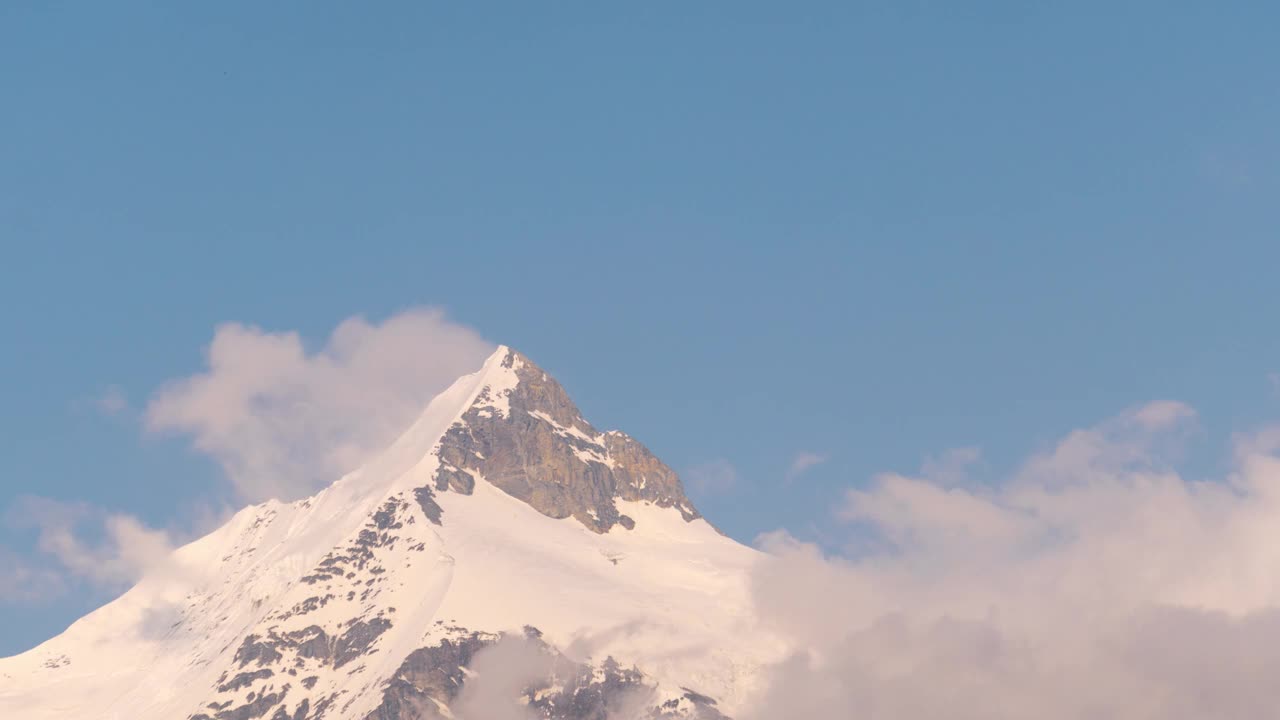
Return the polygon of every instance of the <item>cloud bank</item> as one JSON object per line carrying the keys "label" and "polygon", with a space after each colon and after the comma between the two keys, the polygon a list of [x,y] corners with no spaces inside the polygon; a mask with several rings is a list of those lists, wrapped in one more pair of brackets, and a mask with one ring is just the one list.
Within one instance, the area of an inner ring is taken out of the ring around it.
{"label": "cloud bank", "polygon": [[150,431],[188,435],[196,449],[217,460],[242,500],[295,499],[322,489],[394,440],[436,395],[455,379],[478,368],[495,347],[469,328],[447,320],[441,310],[428,308],[405,311],[378,324],[356,316],[339,323],[323,346],[310,352],[297,332],[272,332],[232,322],[218,327],[207,350],[207,370],[169,383],[152,397],[146,411],[146,425]]}
{"label": "cloud bank", "polygon": [[855,717],[861,720],[977,720],[1121,718],[1132,720],[1270,717],[1280,697],[1274,682],[1280,668],[1280,428],[1235,438],[1233,471],[1213,482],[1185,479],[1174,469],[1182,439],[1194,428],[1194,411],[1178,402],[1159,402],[1131,410],[1098,426],[1073,432],[1045,453],[1034,455],[1011,477],[984,483],[956,470],[977,458],[970,450],[920,477],[884,473],[866,489],[849,489],[837,514],[850,523],[850,552],[837,558],[779,532],[760,539],[771,556],[754,579],[754,595],[764,622],[799,649],[769,672],[769,686],[746,720],[773,720],[784,717]]}

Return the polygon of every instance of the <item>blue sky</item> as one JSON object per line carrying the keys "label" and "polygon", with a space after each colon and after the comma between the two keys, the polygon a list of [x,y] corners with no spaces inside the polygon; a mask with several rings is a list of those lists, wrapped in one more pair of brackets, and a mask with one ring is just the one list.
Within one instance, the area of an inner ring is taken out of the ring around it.
{"label": "blue sky", "polygon": [[[561,379],[596,426],[626,428],[676,468],[732,467],[732,479],[693,493],[703,512],[743,542],[778,527],[822,541],[841,493],[883,470],[910,471],[951,448],[976,446],[996,473],[1070,430],[1147,401],[1173,397],[1198,409],[1201,424],[1186,459],[1193,475],[1220,469],[1229,433],[1276,418],[1277,299],[1280,94],[1274,93],[1274,12],[1172,11],[1162,4],[1037,9],[1009,2],[964,10],[926,3],[555,4],[482,7],[403,2],[370,9],[342,3],[223,3],[193,9],[146,3],[9,3],[0,9],[0,323],[6,338],[0,349],[0,510],[31,494],[132,514],[153,526],[180,525],[198,500],[226,496],[219,468],[178,439],[144,433],[136,412],[102,413],[99,400],[114,386],[135,410],[165,381],[197,372],[216,325],[230,320],[299,333],[318,345],[342,319],[361,313],[375,321],[414,306],[443,306],[453,320],[525,352]],[[9,606],[0,615],[0,655],[44,640],[105,598],[88,590]],[[17,526],[0,534],[0,547],[39,560],[32,534]],[[788,470],[802,452],[826,458],[788,483]]]}

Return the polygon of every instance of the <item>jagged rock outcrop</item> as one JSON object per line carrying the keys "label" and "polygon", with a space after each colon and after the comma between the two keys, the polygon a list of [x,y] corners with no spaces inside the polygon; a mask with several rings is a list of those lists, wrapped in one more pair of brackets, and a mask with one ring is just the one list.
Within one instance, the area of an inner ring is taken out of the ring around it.
{"label": "jagged rock outcrop", "polygon": [[[714,699],[684,688],[681,695],[661,700],[640,669],[623,667],[610,656],[597,665],[574,662],[544,642],[536,628],[528,627],[520,640],[547,658],[549,671],[524,687],[517,698],[510,698],[524,705],[530,718],[551,720],[731,720],[718,711]],[[451,628],[453,636],[442,639],[438,644],[416,650],[405,661],[389,684],[382,704],[363,720],[444,720],[450,718],[473,673],[469,670],[477,655],[502,640],[503,636]]]}
{"label": "jagged rock outcrop", "polygon": [[686,497],[678,475],[652,454],[644,445],[620,431],[600,432],[583,419],[577,407],[557,381],[523,355],[510,349],[501,365],[513,371],[518,381],[511,387],[486,389],[445,435],[438,451],[441,463],[435,478],[435,489],[471,494],[477,475],[552,518],[573,517],[596,532],[607,532],[617,524],[630,530],[634,520],[619,512],[615,501],[649,501],[661,507],[677,509],[688,522],[700,517]]}

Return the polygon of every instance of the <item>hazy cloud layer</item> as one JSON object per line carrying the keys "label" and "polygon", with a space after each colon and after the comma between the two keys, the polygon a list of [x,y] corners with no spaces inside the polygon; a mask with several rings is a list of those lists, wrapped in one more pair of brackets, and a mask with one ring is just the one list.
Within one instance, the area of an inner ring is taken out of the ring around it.
{"label": "hazy cloud layer", "polygon": [[1280,697],[1273,679],[1280,674],[1280,436],[1278,428],[1236,438],[1234,471],[1216,482],[1184,479],[1173,469],[1181,442],[1194,427],[1194,411],[1181,403],[1159,402],[1132,410],[1095,427],[1076,431],[1045,452],[1032,456],[1012,478],[982,483],[957,471],[978,457],[971,451],[929,469],[933,477],[884,474],[867,489],[849,490],[837,514],[855,525],[849,557],[833,558],[780,532],[760,540],[773,557],[755,578],[754,595],[765,622],[803,649],[770,672],[771,688],[745,720],[774,720],[781,717],[855,717],[867,720],[923,720],[941,717],[978,720],[1122,718],[1131,720],[1269,717]]}
{"label": "hazy cloud layer", "polygon": [[375,324],[356,316],[338,324],[323,347],[310,352],[297,332],[273,332],[234,323],[219,326],[207,351],[207,370],[169,383],[152,397],[145,414],[150,431],[189,434],[194,447],[219,461],[242,500],[257,501],[268,498],[295,499],[323,488],[387,445],[412,422],[431,398],[459,376],[476,370],[495,348],[469,328],[448,321],[439,309],[414,309]]}

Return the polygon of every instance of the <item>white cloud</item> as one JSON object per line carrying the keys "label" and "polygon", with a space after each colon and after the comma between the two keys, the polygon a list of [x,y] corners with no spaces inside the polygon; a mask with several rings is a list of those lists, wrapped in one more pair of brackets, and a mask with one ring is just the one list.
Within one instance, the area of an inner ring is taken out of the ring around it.
{"label": "white cloud", "polygon": [[979,720],[1121,718],[1132,720],[1269,717],[1276,701],[1273,679],[1280,668],[1280,428],[1237,438],[1234,471],[1217,482],[1187,480],[1172,469],[1195,415],[1185,404],[1157,403],[1132,410],[1095,427],[1073,432],[1049,450],[1031,457],[1012,477],[983,483],[945,474],[943,479],[884,474],[867,489],[849,492],[839,513],[882,541],[871,550],[836,558],[780,533],[764,536],[760,544],[771,556],[754,579],[755,602],[768,626],[793,643],[797,653],[770,671],[770,686],[745,720],[774,720],[779,717],[856,717],[868,720],[922,720],[939,717]]}
{"label": "white cloud", "polygon": [[534,643],[516,635],[504,635],[498,642],[477,652],[469,668],[471,672],[456,702],[455,713],[460,720],[532,720],[533,714],[518,702],[527,686],[546,680],[551,674],[555,659]]}
{"label": "white cloud", "polygon": [[[544,716],[532,710],[524,702],[528,690],[557,687],[577,671],[570,663],[586,660],[572,660],[540,642],[508,632],[495,643],[478,651],[468,668],[468,677],[451,709],[458,720],[536,720]],[[613,688],[613,692],[604,699],[603,720],[637,720],[650,717],[649,711],[657,703],[657,697],[651,688],[640,686],[628,689]],[[626,634],[634,630],[637,625],[630,624],[608,631]],[[605,638],[601,636],[591,639],[579,638],[589,645]],[[578,644],[578,649],[584,649],[587,645]]]}
{"label": "white cloud", "polygon": [[729,461],[724,459],[717,459],[687,468],[682,475],[685,482],[695,494],[704,496],[726,492],[736,486],[739,479],[737,471]]}
{"label": "white cloud", "polygon": [[801,451],[793,459],[789,467],[785,477],[786,482],[791,482],[797,479],[803,474],[812,468],[825,462],[829,458],[825,455],[806,451]]}
{"label": "white cloud", "polygon": [[431,398],[459,376],[477,369],[494,347],[469,328],[448,321],[439,309],[414,309],[375,325],[358,316],[339,323],[323,347],[310,353],[296,332],[273,332],[234,323],[219,326],[207,351],[207,370],[169,383],[152,397],[145,415],[149,430],[189,434],[195,447],[219,462],[242,499],[253,501],[274,497],[287,500],[311,494],[356,467],[371,454],[386,446],[413,421]]}
{"label": "white cloud", "polygon": [[132,516],[98,510],[83,503],[65,503],[40,497],[23,497],[7,512],[7,524],[16,529],[32,529],[37,531],[37,549],[55,560],[62,572],[46,566],[38,570],[46,579],[66,574],[108,591],[117,591],[128,587],[145,573],[157,571],[169,563],[175,545],[168,531],[151,529]]}

